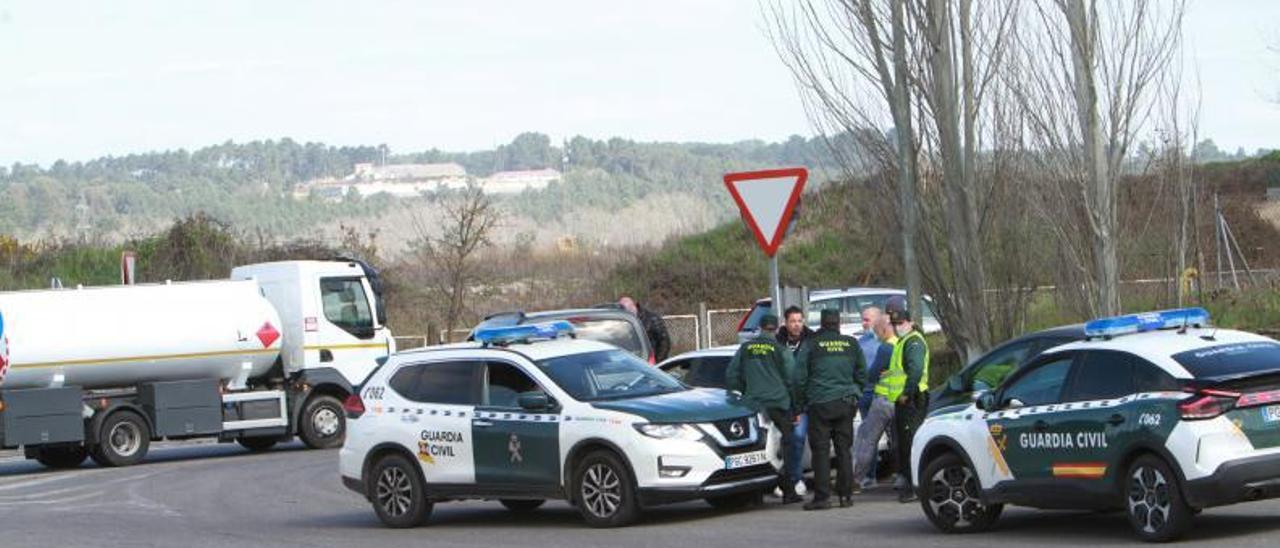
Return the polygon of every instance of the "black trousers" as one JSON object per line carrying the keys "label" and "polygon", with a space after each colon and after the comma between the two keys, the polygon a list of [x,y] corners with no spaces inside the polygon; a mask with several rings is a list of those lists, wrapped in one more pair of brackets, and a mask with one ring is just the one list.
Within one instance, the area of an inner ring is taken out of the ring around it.
{"label": "black trousers", "polygon": [[838,400],[811,405],[808,410],[808,437],[812,454],[811,460],[814,473],[814,501],[828,500],[831,496],[831,465],[829,457],[833,444],[838,474],[836,490],[838,496],[851,496],[853,483],[853,466],[851,449],[853,438],[853,420],[856,414],[856,402],[852,398],[848,401]]}
{"label": "black trousers", "polygon": [[909,492],[912,486],[911,454],[913,437],[925,417],[928,399],[928,394],[924,392],[919,392],[914,396],[909,398],[905,404],[896,402],[893,423],[894,441],[897,470],[905,482],[906,488]]}
{"label": "black trousers", "polygon": [[795,437],[795,427],[793,423],[793,415],[788,409],[774,408],[767,408],[765,412],[773,426],[778,429],[781,435],[783,466],[779,471],[779,487],[784,495],[794,494],[796,482],[800,479],[789,476],[794,467],[794,453],[791,449],[796,442]]}

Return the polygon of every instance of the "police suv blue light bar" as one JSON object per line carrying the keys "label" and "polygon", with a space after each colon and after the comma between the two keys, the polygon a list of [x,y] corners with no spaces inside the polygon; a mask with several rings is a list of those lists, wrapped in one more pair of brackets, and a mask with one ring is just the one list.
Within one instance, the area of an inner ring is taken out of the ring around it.
{"label": "police suv blue light bar", "polygon": [[574,331],[573,325],[565,320],[551,322],[510,326],[482,328],[475,330],[474,339],[486,345],[500,345],[535,339],[554,339],[564,335],[571,335]]}
{"label": "police suv blue light bar", "polygon": [[1086,323],[1084,328],[1085,336],[1090,338],[1115,336],[1164,329],[1187,327],[1200,327],[1208,325],[1210,320],[1209,314],[1204,308],[1194,307],[1189,308],[1164,310],[1097,319]]}

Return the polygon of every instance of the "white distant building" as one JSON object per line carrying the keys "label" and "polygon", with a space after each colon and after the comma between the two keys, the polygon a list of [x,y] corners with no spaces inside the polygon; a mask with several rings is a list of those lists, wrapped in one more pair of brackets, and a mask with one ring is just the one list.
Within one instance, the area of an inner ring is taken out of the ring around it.
{"label": "white distant building", "polygon": [[488,177],[480,180],[479,183],[483,191],[490,194],[514,194],[529,189],[535,190],[544,188],[552,182],[560,180],[562,176],[559,171],[551,169],[504,171],[495,173]]}
{"label": "white distant building", "polygon": [[[469,178],[464,167],[456,163],[375,165],[371,163],[355,164],[353,173],[341,179],[317,179],[301,184],[295,189],[294,196],[301,199],[309,195],[333,202],[342,201],[350,192],[365,197],[382,194],[400,198],[416,197],[426,193],[449,189],[461,189],[467,186]],[[516,194],[528,189],[542,189],[552,182],[560,180],[562,176],[559,171],[552,169],[501,171],[475,181],[483,191],[489,194]]]}

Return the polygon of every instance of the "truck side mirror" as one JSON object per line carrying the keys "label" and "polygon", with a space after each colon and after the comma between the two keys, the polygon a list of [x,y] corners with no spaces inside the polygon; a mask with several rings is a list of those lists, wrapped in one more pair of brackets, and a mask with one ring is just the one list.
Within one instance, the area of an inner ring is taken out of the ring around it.
{"label": "truck side mirror", "polygon": [[548,395],[540,391],[523,392],[518,395],[518,403],[521,408],[527,411],[536,412],[546,411],[551,408],[551,400]]}

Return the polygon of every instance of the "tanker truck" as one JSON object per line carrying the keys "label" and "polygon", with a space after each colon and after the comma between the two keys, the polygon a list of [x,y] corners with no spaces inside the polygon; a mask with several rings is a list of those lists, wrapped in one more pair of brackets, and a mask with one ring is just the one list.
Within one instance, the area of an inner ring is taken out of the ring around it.
{"label": "tanker truck", "polygon": [[346,259],[329,261],[292,261],[247,265],[233,269],[229,280],[0,292],[0,448],[22,448],[26,457],[53,468],[77,467],[88,457],[103,466],[127,466],[143,460],[152,441],[207,437],[240,444],[252,451],[261,451],[297,436],[310,448],[340,447],[345,437],[345,415],[341,404],[395,348],[385,317],[380,276],[365,263]]}

